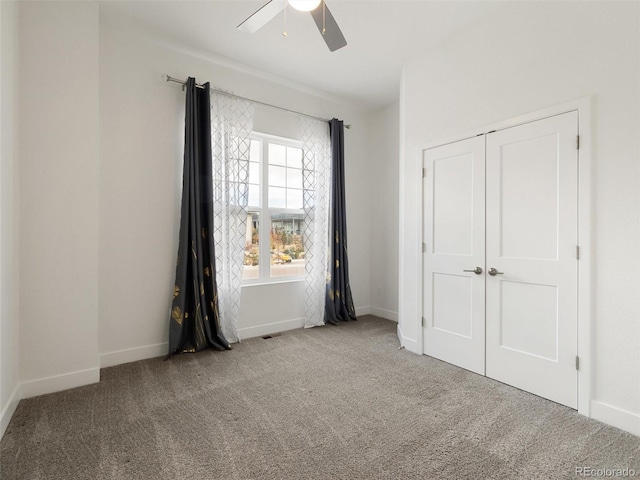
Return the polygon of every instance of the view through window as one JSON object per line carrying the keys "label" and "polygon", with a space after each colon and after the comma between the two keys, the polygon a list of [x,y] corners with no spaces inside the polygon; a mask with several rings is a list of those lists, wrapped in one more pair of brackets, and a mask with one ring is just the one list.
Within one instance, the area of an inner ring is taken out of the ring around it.
{"label": "view through window", "polygon": [[249,201],[246,233],[243,278],[247,283],[297,278],[301,278],[305,272],[303,238],[303,186],[302,153],[299,143],[292,140],[276,137],[257,134],[252,136],[249,167]]}

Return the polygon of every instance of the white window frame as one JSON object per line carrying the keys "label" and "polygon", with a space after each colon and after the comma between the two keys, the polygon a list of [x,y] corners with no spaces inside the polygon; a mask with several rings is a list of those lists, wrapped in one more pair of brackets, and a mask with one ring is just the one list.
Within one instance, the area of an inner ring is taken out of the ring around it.
{"label": "white window frame", "polygon": [[294,209],[269,207],[268,171],[269,161],[268,154],[269,144],[275,144],[302,149],[302,145],[300,141],[288,138],[257,132],[251,132],[250,139],[260,141],[261,150],[260,163],[260,189],[260,206],[247,205],[247,214],[259,213],[259,230],[258,234],[259,248],[258,279],[242,279],[242,286],[254,286],[268,284],[277,284],[304,281],[305,274],[298,275],[271,277],[271,254],[270,243],[271,221],[272,214],[283,213],[299,214],[304,215],[304,209]]}

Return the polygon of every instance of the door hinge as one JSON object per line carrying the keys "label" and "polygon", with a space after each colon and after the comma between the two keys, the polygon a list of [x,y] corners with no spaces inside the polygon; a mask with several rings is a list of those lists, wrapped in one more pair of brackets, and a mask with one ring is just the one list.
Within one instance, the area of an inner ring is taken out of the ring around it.
{"label": "door hinge", "polygon": [[580,147],[580,135],[577,135],[576,138],[576,148],[579,149]]}
{"label": "door hinge", "polygon": [[422,243],[422,253],[426,253],[426,243]]}
{"label": "door hinge", "polygon": [[426,178],[427,174],[427,170],[426,168],[422,168],[422,178]]}
{"label": "door hinge", "polygon": [[575,361],[576,370],[579,370],[579,366],[580,362],[579,356],[576,356]]}
{"label": "door hinge", "polygon": [[579,260],[580,258],[580,247],[578,246],[576,246],[576,259]]}
{"label": "door hinge", "polygon": [[421,320],[421,324],[423,328],[426,326],[426,322],[424,317],[422,317]]}

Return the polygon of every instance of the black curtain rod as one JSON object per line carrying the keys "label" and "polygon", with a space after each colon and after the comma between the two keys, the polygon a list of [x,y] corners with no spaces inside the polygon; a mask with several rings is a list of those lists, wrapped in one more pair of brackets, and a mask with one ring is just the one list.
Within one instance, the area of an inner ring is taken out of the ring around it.
{"label": "black curtain rod", "polygon": [[[301,115],[311,118],[327,122],[331,120],[300,112],[299,112],[263,102],[251,99],[234,94],[218,89],[214,87],[210,87],[210,90],[228,96],[241,99],[248,101],[267,107],[283,111],[290,113]],[[168,75],[165,75],[165,82],[171,82],[178,83],[182,85],[186,85],[186,81],[174,78]],[[197,88],[204,88],[203,85],[195,83]],[[350,129],[352,125],[344,125],[345,129]]]}

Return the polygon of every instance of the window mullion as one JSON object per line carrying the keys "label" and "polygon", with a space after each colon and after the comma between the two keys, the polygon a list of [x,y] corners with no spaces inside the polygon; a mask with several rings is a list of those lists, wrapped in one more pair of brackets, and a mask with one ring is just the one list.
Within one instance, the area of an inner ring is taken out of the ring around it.
{"label": "window mullion", "polygon": [[270,238],[271,222],[268,204],[268,140],[262,139],[262,150],[260,170],[261,219],[260,244],[260,260],[259,265],[260,279],[263,281],[270,278]]}

